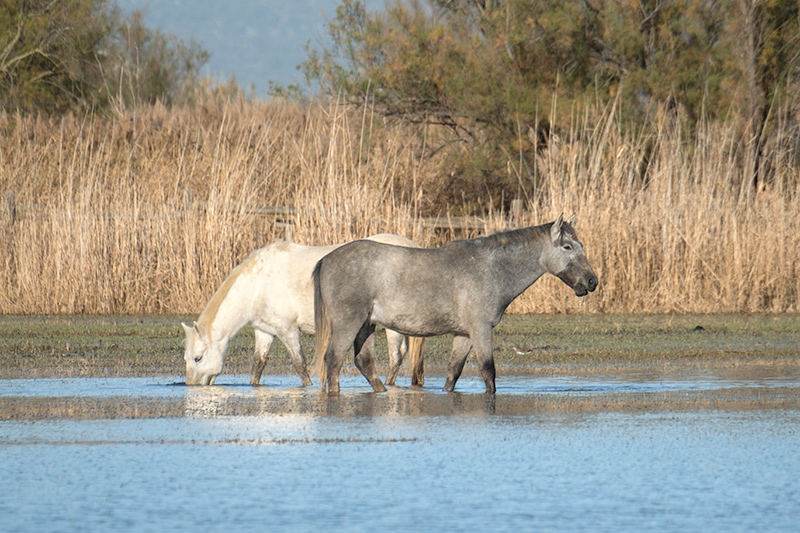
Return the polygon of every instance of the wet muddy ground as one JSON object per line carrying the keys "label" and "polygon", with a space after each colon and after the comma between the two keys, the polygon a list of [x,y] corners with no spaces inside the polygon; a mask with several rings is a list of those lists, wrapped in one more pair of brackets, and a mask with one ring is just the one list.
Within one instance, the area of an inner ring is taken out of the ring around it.
{"label": "wet muddy ground", "polygon": [[[494,330],[494,353],[496,364],[507,371],[535,372],[540,375],[592,372],[616,368],[708,365],[737,367],[742,364],[796,363],[800,358],[800,314],[795,314],[763,315],[507,315]],[[0,379],[51,377],[145,377],[157,375],[179,375],[183,373],[182,320],[189,323],[197,317],[185,316],[44,316],[0,316]],[[247,326],[232,339],[225,362],[224,375],[248,373],[253,346],[253,329]],[[429,338],[424,349],[426,369],[443,372],[453,337]],[[267,374],[292,374],[287,354],[280,342],[274,342],[271,351]],[[378,364],[385,364],[385,337],[376,335]],[[313,337],[304,335],[301,340],[305,354],[313,353]]]}

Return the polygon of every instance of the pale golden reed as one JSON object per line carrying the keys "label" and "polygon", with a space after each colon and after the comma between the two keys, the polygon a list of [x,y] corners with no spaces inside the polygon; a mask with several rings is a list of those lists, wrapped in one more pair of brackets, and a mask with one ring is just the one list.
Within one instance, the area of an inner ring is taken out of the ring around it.
{"label": "pale golden reed", "polygon": [[[465,148],[455,143],[429,158],[432,141],[405,125],[379,123],[369,110],[271,103],[218,103],[210,100],[190,111],[150,107],[114,119],[69,117],[47,120],[0,114],[0,194],[6,194],[0,214],[0,314],[117,313],[198,313],[230,270],[252,250],[284,236],[283,219],[291,219],[294,241],[316,245],[347,241],[378,232],[395,232],[429,246],[506,227],[504,213],[489,213],[480,232],[442,232],[424,225],[421,215],[431,215],[430,192],[448,186],[439,165],[445,151]],[[527,198],[525,224],[550,222],[561,213],[577,213],[577,229],[600,280],[600,289],[580,301],[557,278],[542,279],[511,305],[510,312],[797,312],[800,295],[800,207],[797,163],[778,141],[764,148],[775,177],[753,188],[743,184],[742,158],[734,149],[737,129],[731,124],[704,124],[695,136],[685,135],[680,118],[664,113],[654,118],[651,129],[634,138],[620,135],[611,116],[587,119],[562,140],[554,135],[536,161],[542,187],[534,198]],[[260,206],[287,206],[294,214],[263,213],[253,209]],[[11,190],[16,213],[9,212]]]}

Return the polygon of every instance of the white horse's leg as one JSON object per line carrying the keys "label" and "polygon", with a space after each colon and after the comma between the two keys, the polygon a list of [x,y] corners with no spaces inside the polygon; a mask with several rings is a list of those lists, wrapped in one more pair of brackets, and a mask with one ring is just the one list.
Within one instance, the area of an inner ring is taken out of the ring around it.
{"label": "white horse's leg", "polygon": [[391,330],[387,329],[386,334],[389,359],[389,366],[385,382],[386,386],[393,386],[399,373],[400,368],[404,358],[408,350],[408,342],[406,336]]}
{"label": "white horse's leg", "polygon": [[410,362],[411,384],[412,387],[422,387],[424,384],[424,367],[423,348],[427,339],[420,337],[407,337],[408,349],[408,353],[410,357],[409,364]]}
{"label": "white horse's leg", "polygon": [[472,342],[469,337],[459,336],[454,336],[452,352],[449,361],[448,375],[443,390],[449,392],[453,391],[456,383],[462,372],[467,357],[472,347]]}
{"label": "white horse's leg", "polygon": [[301,379],[303,386],[310,386],[312,383],[308,373],[306,361],[303,355],[300,340],[300,329],[294,328],[280,334],[279,337],[287,349],[294,367]]}
{"label": "white horse's leg", "polygon": [[263,371],[267,363],[269,350],[274,339],[274,335],[255,329],[255,347],[251,370],[250,385],[259,385]]}

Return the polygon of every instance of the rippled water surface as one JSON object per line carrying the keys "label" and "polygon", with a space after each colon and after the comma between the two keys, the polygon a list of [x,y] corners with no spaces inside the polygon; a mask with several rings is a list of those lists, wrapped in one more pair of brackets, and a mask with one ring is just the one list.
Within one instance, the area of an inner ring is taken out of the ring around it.
{"label": "rippled water surface", "polygon": [[[221,377],[220,386],[193,389],[177,384],[178,378],[0,380],[0,399],[8,415],[0,424],[0,467],[5,488],[0,493],[0,514],[5,531],[163,531],[167,530],[340,531],[410,530],[414,531],[796,531],[800,520],[800,413],[795,398],[800,382],[797,376],[762,376],[754,380],[721,379],[717,376],[641,376],[581,378],[514,376],[498,378],[498,395],[487,397],[478,378],[460,380],[458,394],[441,393],[434,378],[423,391],[400,387],[383,394],[371,394],[361,378],[346,378],[339,397],[322,397],[316,388],[298,389],[296,376],[264,376],[265,387],[250,388],[242,376]],[[748,405],[765,396],[778,403]]]}

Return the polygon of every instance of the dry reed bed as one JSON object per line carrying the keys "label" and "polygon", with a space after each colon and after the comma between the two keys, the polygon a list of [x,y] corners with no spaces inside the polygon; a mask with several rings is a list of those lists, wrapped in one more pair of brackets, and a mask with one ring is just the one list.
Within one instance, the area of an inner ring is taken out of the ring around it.
{"label": "dry reed bed", "polygon": [[[282,103],[218,104],[210,101],[191,111],[151,107],[113,119],[68,117],[51,121],[0,114],[0,192],[15,191],[16,219],[5,208],[0,225],[0,314],[98,313],[198,313],[229,270],[252,250],[284,236],[274,217],[251,212],[251,206],[286,206],[296,209],[293,232],[295,241],[311,244],[342,242],[378,232],[394,232],[431,247],[453,237],[423,226],[420,217],[432,208],[428,192],[444,187],[437,157],[426,157],[429,141],[405,125],[378,126],[369,109],[306,108]],[[611,117],[604,117],[587,140],[565,143],[554,137],[537,161],[542,191],[527,202],[527,223],[551,222],[560,212],[578,214],[578,231],[601,281],[600,290],[581,301],[553,277],[540,281],[512,305],[511,312],[797,312],[800,295],[798,168],[777,148],[767,155],[776,170],[774,178],[753,191],[741,188],[741,165],[733,148],[736,130],[729,124],[707,125],[688,142],[678,119],[664,114],[655,119],[650,130],[633,139],[619,134]],[[504,228],[502,213],[487,215],[485,232]],[[650,151],[648,171],[642,175],[644,151]]]}

